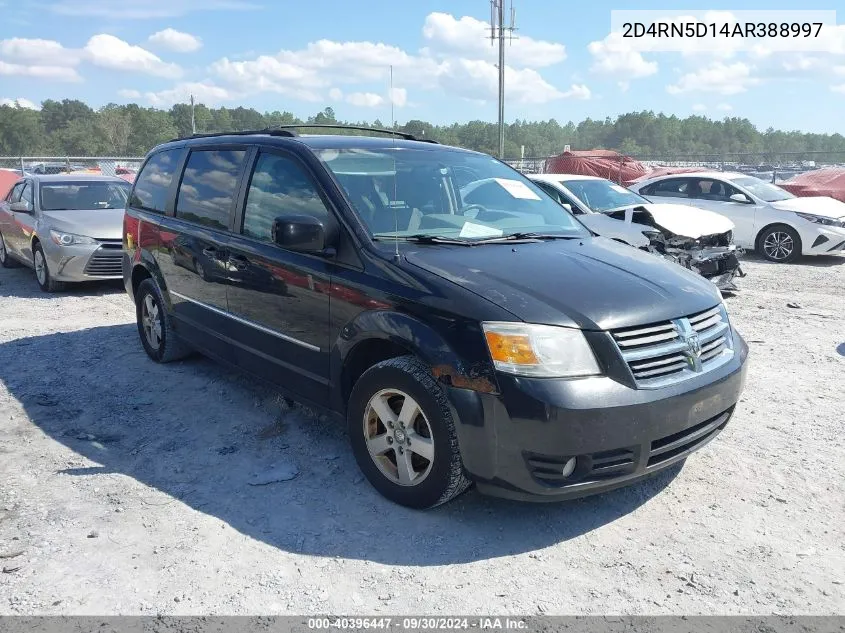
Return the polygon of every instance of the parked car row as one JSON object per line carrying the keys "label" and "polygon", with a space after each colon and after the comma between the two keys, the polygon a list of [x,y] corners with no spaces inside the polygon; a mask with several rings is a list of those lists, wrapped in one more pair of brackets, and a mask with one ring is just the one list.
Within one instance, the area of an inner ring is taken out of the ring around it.
{"label": "parked car row", "polygon": [[[197,352],[272,384],[283,393],[344,422],[357,464],[374,488],[394,503],[425,509],[451,500],[473,484],[484,493],[518,499],[543,500],[569,499],[628,485],[682,461],[716,437],[730,421],[744,387],[748,346],[732,324],[719,289],[696,272],[592,231],[543,187],[488,155],[420,140],[393,131],[371,130],[368,136],[302,135],[292,126],[275,130],[196,136],[163,144],[150,151],[132,186],[109,179],[45,176],[21,181],[2,205],[2,258],[34,265],[41,279],[62,281],[68,266],[84,272],[113,236],[92,219],[122,213],[120,260],[123,283],[135,306],[140,343],[151,360],[164,364]],[[64,188],[62,200],[46,194],[49,188]]]}

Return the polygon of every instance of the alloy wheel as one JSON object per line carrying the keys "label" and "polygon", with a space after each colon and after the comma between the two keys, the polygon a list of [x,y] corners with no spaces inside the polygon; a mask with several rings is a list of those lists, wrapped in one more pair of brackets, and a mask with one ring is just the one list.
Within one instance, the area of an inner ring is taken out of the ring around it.
{"label": "alloy wheel", "polygon": [[378,392],[371,397],[365,409],[363,419],[363,432],[369,454],[381,473],[392,482],[404,486],[415,486],[423,482],[430,473],[434,458],[434,444],[431,426],[418,403],[407,393],[394,389],[386,389]]}
{"label": "alloy wheel", "polygon": [[144,334],[148,344],[154,350],[158,350],[161,344],[162,332],[161,315],[158,304],[152,296],[147,294],[144,298],[141,310],[141,321]]}
{"label": "alloy wheel", "polygon": [[792,254],[795,246],[793,239],[788,233],[781,231],[773,231],[766,236],[763,245],[763,250],[767,256],[776,261],[782,261],[788,259]]}
{"label": "alloy wheel", "polygon": [[45,258],[39,247],[35,252],[34,257],[34,264],[37,280],[43,287],[47,282],[47,270]]}

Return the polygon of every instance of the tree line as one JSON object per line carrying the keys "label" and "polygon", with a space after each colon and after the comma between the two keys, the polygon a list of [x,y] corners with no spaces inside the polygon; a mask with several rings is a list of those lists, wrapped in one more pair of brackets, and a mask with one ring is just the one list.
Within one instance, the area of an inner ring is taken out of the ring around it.
{"label": "tree line", "polygon": [[[573,149],[612,149],[640,159],[668,159],[732,153],[753,153],[763,157],[796,152],[828,153],[819,159],[829,162],[845,162],[845,138],[840,134],[811,134],[798,131],[758,130],[747,118],[733,117],[715,120],[699,115],[682,118],[644,110],[602,120],[588,119],[578,122],[516,120],[505,128],[506,158],[545,157],[561,153],[567,144]],[[186,104],[177,104],[167,110],[139,106],[110,104],[96,110],[80,100],[44,100],[40,111],[9,105],[0,106],[0,156],[140,156],[159,143],[191,134],[191,107]],[[340,123],[330,106],[303,121],[288,111],[260,112],[251,108],[212,108],[197,104],[193,114],[197,132],[261,129],[285,124]],[[498,132],[496,123],[479,120],[438,126],[418,119],[395,126],[397,130],[444,143],[495,154],[498,147]],[[390,125],[377,120],[344,123],[385,128]]]}

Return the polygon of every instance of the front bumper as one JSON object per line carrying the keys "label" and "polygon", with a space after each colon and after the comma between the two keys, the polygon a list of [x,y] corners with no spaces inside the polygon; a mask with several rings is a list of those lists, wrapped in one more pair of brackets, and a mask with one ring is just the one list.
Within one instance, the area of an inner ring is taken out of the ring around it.
{"label": "front bumper", "polygon": [[[748,348],[741,336],[733,331],[735,356],[726,364],[691,380],[660,389],[633,389],[607,377],[572,380],[546,380],[499,376],[500,394],[481,394],[451,387],[450,393],[465,469],[482,493],[515,499],[537,501],[555,501],[596,494],[633,483],[677,463],[709,442],[726,426],[744,387]],[[564,478],[563,471],[572,457],[577,461],[573,473]]]}
{"label": "front bumper", "polygon": [[67,246],[57,245],[51,240],[42,240],[42,244],[50,273],[55,280],[66,282],[78,282],[98,280],[122,279],[122,247],[119,243],[115,244],[103,242],[95,244],[83,244]]}
{"label": "front bumper", "polygon": [[845,228],[833,227],[813,224],[810,229],[806,229],[801,232],[802,246],[802,255],[845,255]]}

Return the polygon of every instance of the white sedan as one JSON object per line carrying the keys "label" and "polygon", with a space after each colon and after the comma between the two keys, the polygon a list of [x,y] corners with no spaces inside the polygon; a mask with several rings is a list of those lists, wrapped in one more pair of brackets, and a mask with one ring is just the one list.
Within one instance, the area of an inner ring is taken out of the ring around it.
{"label": "white sedan", "polygon": [[693,206],[717,212],[732,220],[735,226],[734,239],[738,246],[755,250],[768,260],[779,263],[792,261],[801,255],[845,254],[845,204],[830,197],[797,197],[778,187],[754,177],[739,173],[717,172],[697,172],[656,177],[636,183],[629,188],[652,200]]}

